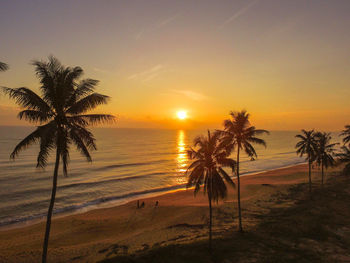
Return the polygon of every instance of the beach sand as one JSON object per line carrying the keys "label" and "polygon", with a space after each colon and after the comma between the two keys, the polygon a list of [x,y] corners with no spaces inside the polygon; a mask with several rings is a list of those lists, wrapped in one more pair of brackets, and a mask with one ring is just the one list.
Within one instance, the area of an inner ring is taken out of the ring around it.
{"label": "beach sand", "polygon": [[[192,188],[141,200],[140,203],[145,201],[145,207],[141,209],[136,209],[136,201],[130,202],[124,205],[108,208],[95,209],[84,213],[54,218],[51,228],[48,257],[48,262],[93,262],[124,253],[132,253],[153,247],[182,242],[190,242],[194,240],[207,239],[208,231],[207,227],[208,217],[208,201],[201,191],[194,199]],[[274,199],[275,194],[285,191],[290,185],[307,182],[307,165],[302,164],[295,166],[241,177],[241,194],[244,228],[248,230],[254,227],[257,219],[254,214],[267,212],[269,207],[278,205]],[[45,222],[40,222],[32,225],[14,229],[0,231],[0,262],[39,262],[41,258],[41,249],[44,233]],[[214,206],[214,219],[213,224],[214,238],[216,232],[229,231],[237,231],[237,215],[236,190],[230,188],[227,199]],[[319,180],[319,173],[314,170],[314,178]],[[159,201],[159,206],[155,207],[155,201]]]}

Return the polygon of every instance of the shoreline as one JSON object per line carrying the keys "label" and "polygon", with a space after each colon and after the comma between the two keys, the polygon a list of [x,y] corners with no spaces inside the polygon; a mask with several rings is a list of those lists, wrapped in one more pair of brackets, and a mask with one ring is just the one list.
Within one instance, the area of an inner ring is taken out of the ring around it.
{"label": "shoreline", "polygon": [[[135,200],[122,205],[105,208],[100,208],[77,214],[53,217],[49,248],[49,262],[96,262],[121,253],[131,254],[140,252],[156,246],[166,246],[172,244],[188,243],[208,239],[208,198],[202,191],[194,197],[193,189],[179,190],[138,200],[145,203],[145,208],[137,209]],[[276,205],[276,194],[287,192],[291,185],[307,183],[307,164],[301,164],[287,167],[241,177],[241,201],[244,226],[247,231],[255,227],[258,222],[257,214],[264,214]],[[37,262],[41,259],[42,243],[46,223],[42,221],[21,227],[0,231],[0,261],[9,262]],[[223,200],[213,205],[214,222],[213,226],[214,234],[230,231],[237,231],[237,190],[229,186],[227,197]],[[314,183],[319,183],[320,175],[319,170],[314,170],[313,177]]]}
{"label": "shoreline", "polygon": [[[94,205],[83,206],[83,207],[69,211],[58,212],[54,213],[53,218],[54,219],[62,218],[75,215],[83,214],[91,211],[108,208],[117,207],[130,204],[131,203],[141,199],[146,200],[181,191],[185,191],[187,190],[184,184],[183,185],[171,186],[168,188],[173,188],[172,190],[168,190],[142,194],[137,194],[129,198],[124,198],[124,200],[117,198],[113,200],[98,203]],[[15,222],[11,222],[7,224],[0,225],[0,232],[9,230],[22,228],[30,226],[44,222],[47,216],[43,215],[32,219],[26,219],[22,221]],[[240,175],[240,178],[257,175],[289,168],[300,166],[305,164],[307,162],[300,162],[300,163],[283,166],[267,170],[257,171],[244,173]],[[234,180],[237,177],[233,177]]]}

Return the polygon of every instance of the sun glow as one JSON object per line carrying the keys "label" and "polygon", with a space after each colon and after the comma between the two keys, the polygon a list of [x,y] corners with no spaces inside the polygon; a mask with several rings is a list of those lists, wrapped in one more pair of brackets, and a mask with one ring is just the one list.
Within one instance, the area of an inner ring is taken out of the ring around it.
{"label": "sun glow", "polygon": [[187,112],[182,110],[180,111],[178,111],[177,114],[177,118],[181,120],[183,120],[187,118]]}

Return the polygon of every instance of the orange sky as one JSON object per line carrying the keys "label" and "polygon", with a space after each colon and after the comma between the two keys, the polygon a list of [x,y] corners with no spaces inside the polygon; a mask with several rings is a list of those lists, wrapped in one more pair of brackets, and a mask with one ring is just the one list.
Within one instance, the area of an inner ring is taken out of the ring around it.
{"label": "orange sky", "polygon": [[[128,1],[90,1],[26,3],[19,1],[7,1],[0,10],[0,30],[2,37],[0,60],[11,65],[10,71],[0,73],[0,85],[12,87],[27,86],[37,91],[38,83],[29,62],[33,59],[44,59],[50,54],[56,55],[66,66],[81,66],[85,71],[85,77],[100,79],[99,91],[112,97],[109,105],[101,107],[99,111],[118,115],[117,127],[178,128],[212,128],[219,127],[230,111],[245,109],[251,113],[253,124],[262,128],[274,130],[297,130],[303,128],[338,130],[350,122],[350,48],[350,36],[348,32],[350,25],[350,1],[327,2],[313,1],[221,1],[217,3],[212,1],[162,1]],[[19,121],[15,117],[18,110],[12,102],[0,94],[0,125],[28,125],[23,121]],[[187,110],[189,119],[181,121],[176,118],[176,111]]]}

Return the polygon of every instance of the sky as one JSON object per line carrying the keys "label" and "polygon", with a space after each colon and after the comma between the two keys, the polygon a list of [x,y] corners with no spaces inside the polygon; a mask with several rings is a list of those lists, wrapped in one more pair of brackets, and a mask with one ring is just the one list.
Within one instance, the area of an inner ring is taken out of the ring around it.
{"label": "sky", "polygon": [[[185,129],[219,128],[230,112],[245,109],[251,114],[252,124],[258,127],[273,130],[294,130],[314,128],[332,131],[337,130],[350,123],[350,15],[350,1],[258,0],[223,1],[187,0],[182,1],[152,0],[143,1],[81,0],[62,1],[0,0],[0,61],[10,64],[10,70],[0,73],[0,86],[17,87],[25,86],[38,92],[39,83],[34,74],[34,68],[29,63],[34,59],[45,60],[50,55],[55,55],[65,66],[81,66],[85,72],[84,77],[101,80],[97,91],[112,97],[110,103],[96,111],[117,115],[116,127],[166,128]],[[0,125],[32,125],[16,118],[18,107],[4,95],[0,95]],[[175,114],[180,110],[187,111],[188,118],[180,121]]]}

